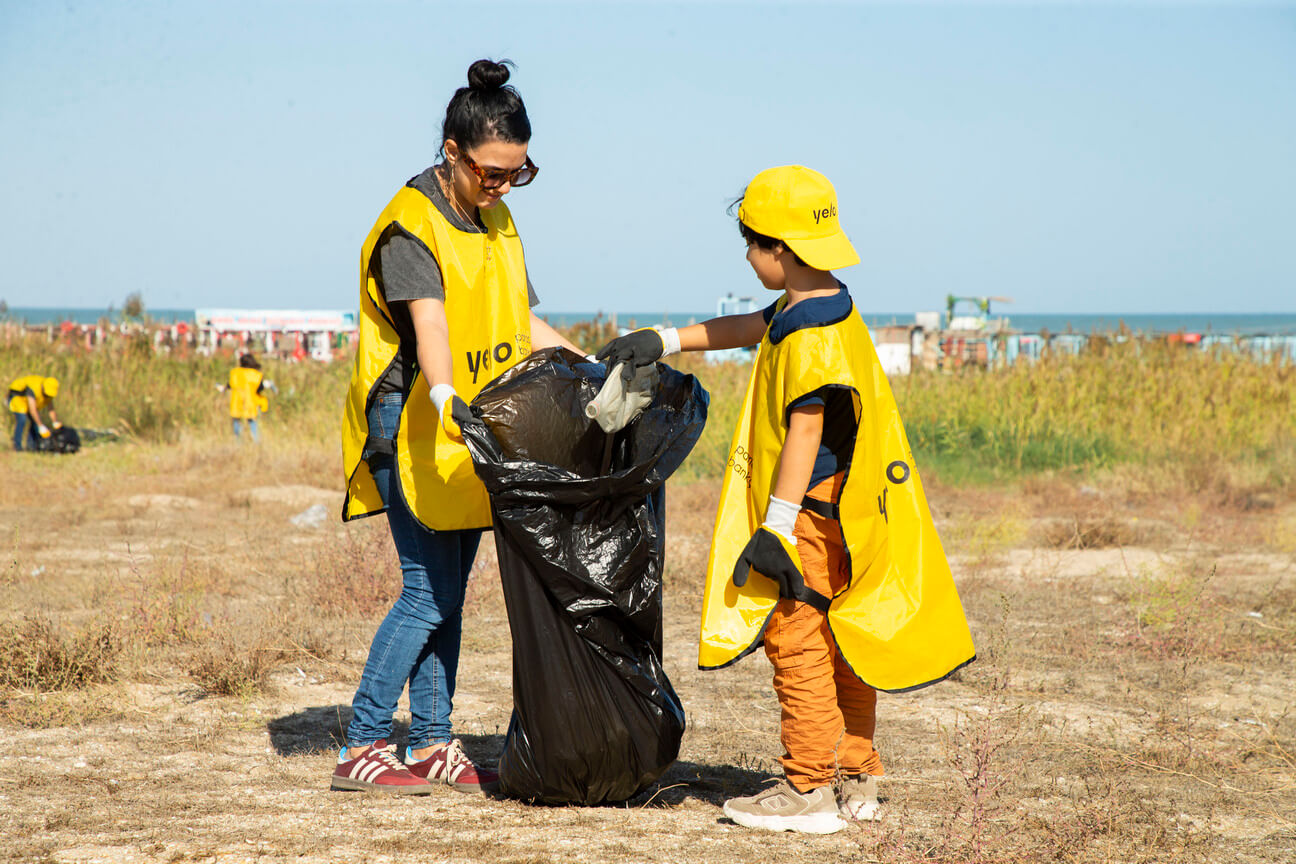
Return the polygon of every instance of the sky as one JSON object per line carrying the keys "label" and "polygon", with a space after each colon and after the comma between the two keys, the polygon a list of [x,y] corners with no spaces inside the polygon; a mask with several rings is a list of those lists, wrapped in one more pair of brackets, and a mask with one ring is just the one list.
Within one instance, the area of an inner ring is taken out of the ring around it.
{"label": "sky", "polygon": [[762,297],[728,206],[758,171],[779,164],[808,164],[834,181],[841,221],[862,262],[838,273],[864,313],[943,309],[946,294],[1009,296],[1015,313],[1296,313],[1296,3],[630,3],[450,3],[329,0],[178,2],[0,0],[0,297],[10,306],[108,307],[139,291],[148,308],[238,307],[348,309],[357,306],[360,247],[379,212],[401,184],[436,160],[445,105],[476,58],[509,59],[534,128],[529,153],[542,170],[532,185],[508,194],[543,313],[706,313],[725,293]]}

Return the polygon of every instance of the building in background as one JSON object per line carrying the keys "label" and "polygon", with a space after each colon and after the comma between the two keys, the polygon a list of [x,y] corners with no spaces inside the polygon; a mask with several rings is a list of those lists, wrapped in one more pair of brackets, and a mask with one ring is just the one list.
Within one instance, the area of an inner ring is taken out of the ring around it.
{"label": "building in background", "polygon": [[198,350],[206,352],[227,348],[300,360],[308,357],[325,362],[332,361],[336,352],[346,348],[354,342],[357,332],[357,313],[353,311],[321,310],[212,309],[195,309]]}

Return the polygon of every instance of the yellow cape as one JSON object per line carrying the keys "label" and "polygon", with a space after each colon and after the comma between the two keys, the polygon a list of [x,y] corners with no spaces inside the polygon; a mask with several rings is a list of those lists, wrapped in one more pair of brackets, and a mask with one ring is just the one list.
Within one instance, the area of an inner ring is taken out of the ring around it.
{"label": "yellow cape", "polygon": [[758,349],[742,415],[734,435],[726,467],[705,585],[699,651],[699,668],[712,669],[732,664],[761,644],[764,628],[778,599],[775,583],[754,571],[743,588],[733,586],[731,576],[739,554],[763,518],[783,442],[789,405],[811,393],[852,400],[857,427],[839,503],[840,523],[851,571],[850,584],[832,599],[827,619],[841,653],[860,680],[880,690],[898,692],[933,684],[975,658],[975,650],[954,582],[928,507],[891,389],[863,321],[853,306],[848,316],[838,322],[793,330],[775,344],[768,329]]}

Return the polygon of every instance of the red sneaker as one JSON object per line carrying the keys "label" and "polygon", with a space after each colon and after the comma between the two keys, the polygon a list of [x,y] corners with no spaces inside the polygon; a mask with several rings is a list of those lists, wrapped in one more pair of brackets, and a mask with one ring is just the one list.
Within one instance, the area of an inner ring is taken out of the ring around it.
{"label": "red sneaker", "polygon": [[438,746],[431,756],[419,761],[414,760],[411,751],[407,748],[405,762],[409,771],[421,778],[426,778],[431,783],[445,783],[458,791],[467,792],[478,792],[497,786],[499,778],[496,772],[474,764],[464,752],[459,738]]}
{"label": "red sneaker", "polygon": [[400,794],[424,795],[432,793],[433,786],[420,776],[416,776],[400,762],[385,740],[381,740],[365,748],[358,757],[349,760],[346,746],[341,749],[331,783],[331,789],[347,791],[375,790]]}

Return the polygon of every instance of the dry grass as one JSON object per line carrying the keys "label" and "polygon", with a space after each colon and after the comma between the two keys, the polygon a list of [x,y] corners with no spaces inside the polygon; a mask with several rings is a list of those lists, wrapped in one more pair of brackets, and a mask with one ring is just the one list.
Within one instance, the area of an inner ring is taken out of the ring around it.
{"label": "dry grass", "polygon": [[0,624],[0,690],[31,690],[43,692],[83,689],[93,684],[114,681],[117,676],[117,660],[122,644],[110,625],[93,625],[70,635],[61,633],[49,619],[27,617],[20,621]]}
{"label": "dry grass", "polygon": [[269,676],[272,670],[283,662],[286,651],[269,643],[265,637],[245,636],[241,638],[233,634],[226,634],[206,642],[193,657],[188,668],[189,675],[201,686],[206,694],[214,696],[232,696],[245,700],[267,689]]}

